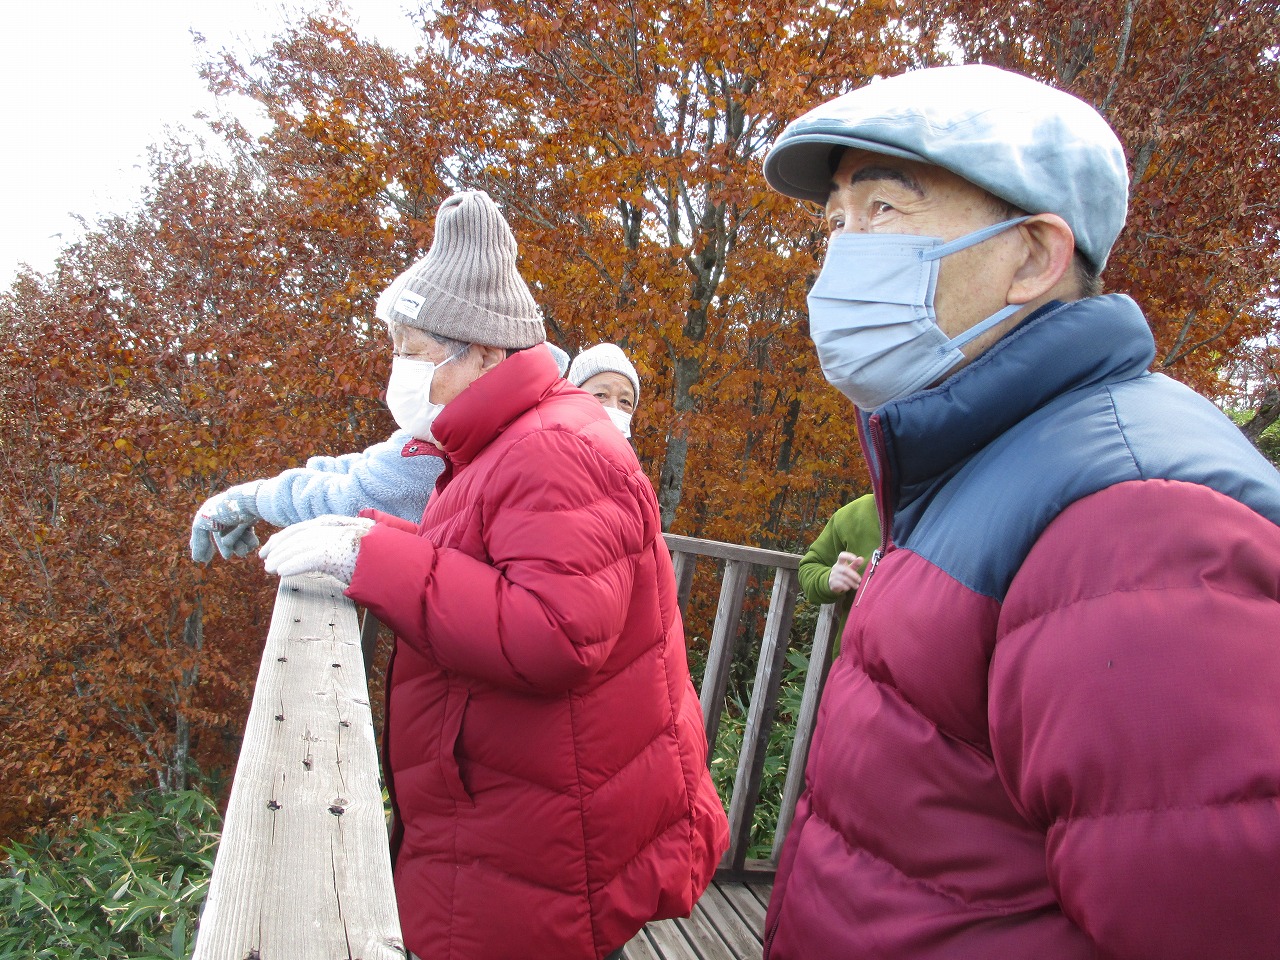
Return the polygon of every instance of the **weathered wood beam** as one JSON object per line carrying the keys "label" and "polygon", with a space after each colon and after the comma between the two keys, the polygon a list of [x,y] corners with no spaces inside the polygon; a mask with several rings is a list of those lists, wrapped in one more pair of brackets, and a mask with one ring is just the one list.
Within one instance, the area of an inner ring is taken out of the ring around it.
{"label": "weathered wood beam", "polygon": [[258,677],[209,890],[192,960],[403,960],[404,955],[392,881],[375,739],[355,610],[336,581],[318,574],[282,579]]}

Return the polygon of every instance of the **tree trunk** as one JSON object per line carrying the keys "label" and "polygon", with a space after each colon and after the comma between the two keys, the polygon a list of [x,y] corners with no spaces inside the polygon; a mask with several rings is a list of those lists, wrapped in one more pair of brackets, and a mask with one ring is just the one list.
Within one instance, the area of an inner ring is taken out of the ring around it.
{"label": "tree trunk", "polygon": [[687,428],[677,426],[668,435],[665,455],[660,473],[658,495],[662,528],[665,532],[670,529],[673,522],[681,499],[688,449],[688,437]]}
{"label": "tree trunk", "polygon": [[1255,409],[1253,416],[1239,428],[1256,448],[1263,432],[1280,418],[1280,388],[1272,387],[1264,396]]}
{"label": "tree trunk", "polygon": [[[190,752],[190,722],[184,711],[189,694],[193,693],[198,682],[199,662],[196,658],[190,667],[182,671],[181,684],[175,705],[174,743],[170,753],[167,790],[172,791],[186,790],[187,786]],[[187,651],[197,654],[202,649],[203,635],[202,601],[198,599],[193,610],[186,619],[183,630],[183,644]]]}

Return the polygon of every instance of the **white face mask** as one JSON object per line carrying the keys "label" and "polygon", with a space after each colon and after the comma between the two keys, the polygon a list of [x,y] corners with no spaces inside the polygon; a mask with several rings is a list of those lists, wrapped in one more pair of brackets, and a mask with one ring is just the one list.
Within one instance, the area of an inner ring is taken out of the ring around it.
{"label": "white face mask", "polygon": [[455,354],[439,364],[432,362],[394,356],[387,388],[386,403],[397,425],[413,434],[415,438],[435,442],[430,428],[446,404],[434,403],[430,400],[432,383],[435,371],[456,359],[460,354]]}
{"label": "white face mask", "polygon": [[632,418],[632,415],[620,409],[612,407],[606,406],[604,410],[614,424],[625,437],[629,438],[631,434],[629,426]]}

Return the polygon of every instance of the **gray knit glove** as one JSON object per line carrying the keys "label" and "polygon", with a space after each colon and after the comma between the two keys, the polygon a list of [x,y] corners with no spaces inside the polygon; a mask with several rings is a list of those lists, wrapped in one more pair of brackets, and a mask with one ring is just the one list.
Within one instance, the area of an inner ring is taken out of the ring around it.
{"label": "gray knit glove", "polygon": [[259,546],[259,540],[251,527],[261,518],[256,511],[256,492],[261,480],[234,486],[206,501],[197,512],[193,521],[190,545],[192,560],[205,564],[212,559],[215,545],[223,558],[243,557]]}
{"label": "gray knit glove", "polygon": [[349,586],[354,573],[361,539],[374,525],[373,519],[328,514],[292,525],[271,536],[259,552],[267,573],[285,576],[318,571],[334,577]]}

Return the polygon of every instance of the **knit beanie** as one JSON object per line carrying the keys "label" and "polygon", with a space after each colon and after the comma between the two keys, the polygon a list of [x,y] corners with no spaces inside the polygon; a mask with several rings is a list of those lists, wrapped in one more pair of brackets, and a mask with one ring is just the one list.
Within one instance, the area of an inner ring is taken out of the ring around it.
{"label": "knit beanie", "polygon": [[570,362],[570,358],[567,352],[555,344],[548,340],[546,346],[555,360],[560,376],[565,378]]}
{"label": "knit beanie", "polygon": [[634,391],[634,404],[639,406],[640,386],[637,372],[620,347],[611,343],[600,343],[578,354],[570,366],[567,378],[572,384],[579,387],[592,377],[603,372],[613,372],[625,376],[632,384]]}
{"label": "knit beanie", "polygon": [[395,322],[458,341],[511,349],[526,348],[545,341],[545,331],[539,308],[516,266],[517,243],[498,207],[484,191],[463,191],[444,200],[437,213],[433,243],[428,253],[393,281],[379,298],[376,313],[387,324]]}

